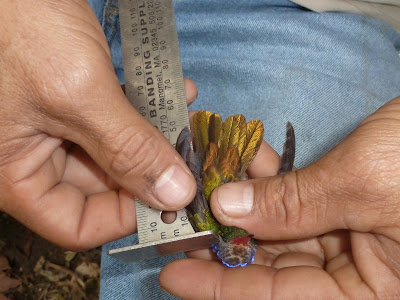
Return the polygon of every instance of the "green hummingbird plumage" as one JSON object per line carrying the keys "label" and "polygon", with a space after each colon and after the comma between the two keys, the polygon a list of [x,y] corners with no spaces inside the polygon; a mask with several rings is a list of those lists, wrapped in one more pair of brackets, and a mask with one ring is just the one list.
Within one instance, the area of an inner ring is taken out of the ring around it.
{"label": "green hummingbird plumage", "polygon": [[[177,149],[189,166],[197,181],[197,193],[195,198],[186,209],[191,223],[196,231],[202,231],[211,230],[220,237],[220,242],[212,248],[223,264],[229,267],[245,266],[254,260],[257,245],[251,234],[241,228],[224,226],[217,221],[213,215],[209,207],[211,193],[216,187],[229,182],[235,182],[247,179],[246,170],[256,155],[263,139],[264,129],[262,122],[258,120],[253,120],[247,123],[243,115],[230,116],[223,122],[220,116],[207,111],[200,111],[193,117],[193,131],[196,150],[196,156],[190,148],[191,136],[189,129],[183,130],[177,142]],[[292,144],[288,145],[291,151],[285,151],[287,157],[282,156],[281,167],[286,170],[294,159],[294,134]],[[289,160],[289,164],[284,165]]]}

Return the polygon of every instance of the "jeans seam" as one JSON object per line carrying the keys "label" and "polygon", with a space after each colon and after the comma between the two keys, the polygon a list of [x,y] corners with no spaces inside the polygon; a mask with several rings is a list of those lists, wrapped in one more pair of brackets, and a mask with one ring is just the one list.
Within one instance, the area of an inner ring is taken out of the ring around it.
{"label": "jeans seam", "polygon": [[[106,34],[107,41],[110,47],[117,33],[117,23],[119,15],[118,6],[118,1],[116,0],[105,0],[104,7],[102,25],[103,30]],[[111,26],[111,34],[109,34],[107,26]]]}
{"label": "jeans seam", "polygon": [[105,28],[105,27],[106,21],[105,23],[106,18],[106,14],[107,8],[109,4],[110,0],[105,0],[103,8],[103,11],[102,24],[101,23],[104,32]]}

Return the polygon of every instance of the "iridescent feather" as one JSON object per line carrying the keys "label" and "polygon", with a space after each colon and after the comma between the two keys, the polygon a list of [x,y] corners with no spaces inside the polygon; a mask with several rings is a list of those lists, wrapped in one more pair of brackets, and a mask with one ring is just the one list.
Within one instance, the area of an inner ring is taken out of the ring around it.
{"label": "iridescent feather", "polygon": [[[256,252],[256,242],[248,232],[240,228],[221,225],[214,217],[209,207],[211,193],[217,187],[228,182],[236,182],[247,178],[246,171],[259,149],[263,138],[264,129],[261,121],[254,120],[247,123],[244,115],[229,116],[223,123],[220,116],[207,111],[202,111],[195,114],[193,131],[196,148],[196,155],[194,155],[191,145],[190,131],[186,128],[182,132],[177,142],[177,150],[185,160],[196,178],[198,190],[194,200],[186,209],[191,223],[196,231],[213,230],[220,238],[220,242],[214,246],[213,250],[224,265],[231,267],[244,266],[252,262]],[[294,147],[292,152],[288,151],[288,155],[283,159],[290,164],[290,159],[294,158]]]}

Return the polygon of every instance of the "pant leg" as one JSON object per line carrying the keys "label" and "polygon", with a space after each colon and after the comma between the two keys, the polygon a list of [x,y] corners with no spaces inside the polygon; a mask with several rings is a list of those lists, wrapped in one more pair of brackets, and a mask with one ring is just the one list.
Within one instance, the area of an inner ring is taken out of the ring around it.
{"label": "pant leg", "polygon": [[[297,148],[296,166],[302,167],[310,163],[328,151],[354,129],[361,120],[385,103],[400,94],[400,79],[399,34],[383,22],[362,16],[340,13],[329,13],[319,14],[304,9],[286,0],[201,0],[175,0],[175,6],[184,75],[194,80],[198,87],[199,95],[192,109],[207,109],[219,113],[224,117],[241,112],[249,119],[261,119],[265,125],[265,139],[280,153],[283,142],[286,122],[291,121],[295,129]],[[184,256],[180,255],[135,263],[125,264],[107,256],[105,252],[110,249],[132,244],[137,242],[135,235],[103,246],[101,289],[101,299],[175,299],[159,289],[157,278],[159,270],[169,261]],[[112,16],[113,21],[105,20],[103,12],[101,20],[111,47],[114,65],[121,82],[123,82],[119,33],[113,30],[118,27],[118,16]],[[106,0],[107,5],[105,11],[110,8],[110,0]]]}
{"label": "pant leg", "polygon": [[198,87],[198,97],[192,109],[210,109],[225,116],[242,112],[249,119],[260,118],[265,124],[265,139],[280,153],[283,142],[286,122],[291,121],[295,129],[297,149],[296,166],[303,167],[324,154],[354,129],[361,120],[391,99],[400,95],[400,62],[399,53],[395,46],[399,41],[399,34],[383,22],[366,17],[342,13],[315,13],[289,4],[285,1],[275,1],[276,6],[265,0],[243,1],[194,1],[189,5],[177,5],[177,16],[184,75],[194,80]]}

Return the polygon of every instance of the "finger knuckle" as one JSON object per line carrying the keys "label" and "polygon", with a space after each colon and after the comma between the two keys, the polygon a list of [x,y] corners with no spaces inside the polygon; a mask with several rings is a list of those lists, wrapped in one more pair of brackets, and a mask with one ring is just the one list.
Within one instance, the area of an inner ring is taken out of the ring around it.
{"label": "finger knuckle", "polygon": [[133,176],[144,176],[151,178],[150,170],[159,159],[158,158],[160,154],[160,149],[158,149],[158,145],[154,140],[154,136],[142,132],[134,129],[132,129],[123,131],[116,139],[114,148],[111,152],[112,157],[109,168],[111,172],[121,178]]}
{"label": "finger knuckle", "polygon": [[296,172],[292,172],[284,175],[281,182],[278,195],[279,195],[281,199],[280,203],[278,202],[277,204],[279,208],[283,213],[282,214],[286,227],[291,227],[296,226],[300,223],[300,219],[302,215],[302,202],[300,197],[299,186],[297,179]]}
{"label": "finger knuckle", "polygon": [[302,220],[300,220],[302,213],[303,205],[300,194],[298,182],[297,181],[296,172],[290,172],[269,183],[262,186],[263,192],[255,193],[261,197],[256,200],[260,214],[269,218],[272,222],[276,222],[281,224],[287,228],[295,226]]}

